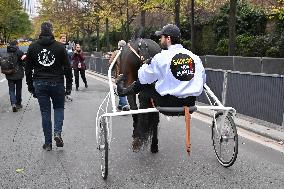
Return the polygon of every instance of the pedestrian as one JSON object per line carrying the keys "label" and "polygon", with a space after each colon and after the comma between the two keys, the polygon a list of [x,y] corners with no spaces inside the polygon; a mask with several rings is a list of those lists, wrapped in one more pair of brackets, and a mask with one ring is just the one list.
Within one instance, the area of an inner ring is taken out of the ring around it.
{"label": "pedestrian", "polygon": [[[61,34],[60,34],[59,38],[59,42],[63,44],[66,50],[66,52],[68,56],[68,62],[70,66],[71,68],[72,66],[71,61],[72,63],[72,57],[73,53],[72,48],[70,50],[70,46],[67,42],[67,35],[63,33]],[[72,95],[65,95],[65,101],[71,101],[74,99],[70,96]],[[73,75],[72,76],[73,78]]]}
{"label": "pedestrian", "polygon": [[[67,53],[63,45],[55,40],[53,33],[53,25],[49,22],[43,22],[41,25],[41,31],[38,40],[30,45],[27,54],[27,61],[25,70],[26,72],[26,80],[28,87],[28,91],[34,95],[38,100],[41,112],[43,133],[45,137],[43,148],[48,151],[52,150],[52,132],[51,109],[51,99],[53,104],[54,114],[54,138],[57,147],[63,147],[62,130],[64,115],[64,102],[65,94],[70,95],[72,88],[72,71],[68,61]],[[66,78],[66,91],[64,87],[64,74]]]}
{"label": "pedestrian", "polygon": [[88,88],[87,81],[85,75],[86,66],[84,62],[85,58],[81,49],[80,44],[76,44],[75,47],[74,53],[72,57],[72,65],[74,72],[75,79],[76,91],[78,91],[79,85],[79,72],[80,74],[82,79],[85,85],[85,88]]}
{"label": "pedestrian", "polygon": [[60,34],[59,38],[59,42],[60,42],[64,45],[67,52],[68,58],[68,62],[69,60],[70,65],[72,65],[72,58],[73,54],[72,47],[69,42],[68,44],[67,41],[67,35],[63,33],[61,34]]}
{"label": "pedestrian", "polygon": [[18,110],[19,109],[23,107],[22,104],[22,81],[24,77],[24,62],[25,56],[23,52],[19,49],[17,41],[13,41],[7,46],[7,50],[8,56],[4,58],[2,58],[1,65],[1,72],[4,73],[8,82],[10,100],[13,112],[17,112]]}
{"label": "pedestrian", "polygon": [[[190,51],[184,48],[180,43],[181,34],[179,28],[175,25],[169,24],[164,26],[161,31],[157,31],[156,35],[160,37],[160,43],[163,50],[154,56],[152,60],[143,64],[138,71],[138,79],[133,86],[132,90],[126,90],[137,93],[142,90],[147,95],[152,98],[158,106],[168,106],[172,107],[189,106],[194,106],[195,104],[196,96],[198,96],[202,93],[205,80],[205,71],[201,59]],[[125,82],[122,75],[118,80],[118,86],[124,86],[123,82]],[[155,82],[155,85],[144,85],[147,84],[151,84]],[[128,94],[119,94],[123,96]],[[118,89],[118,92],[123,90]]]}
{"label": "pedestrian", "polygon": [[[117,107],[118,110],[127,111],[129,111],[130,110],[126,96],[119,96],[119,103]],[[124,47],[126,44],[127,43],[123,40],[120,40],[118,43],[118,50],[114,51],[111,55],[111,57],[109,61],[109,64],[111,64],[116,56],[120,49]],[[120,56],[118,59],[117,57],[116,64],[114,66],[114,77],[117,78],[119,74]]]}

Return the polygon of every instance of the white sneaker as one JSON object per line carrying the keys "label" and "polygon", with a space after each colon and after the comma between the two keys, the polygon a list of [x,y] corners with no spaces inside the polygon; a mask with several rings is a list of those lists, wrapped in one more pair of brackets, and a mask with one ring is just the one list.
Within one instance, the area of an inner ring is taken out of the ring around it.
{"label": "white sneaker", "polygon": [[71,95],[66,95],[65,97],[65,101],[68,102],[73,101],[73,99]]}

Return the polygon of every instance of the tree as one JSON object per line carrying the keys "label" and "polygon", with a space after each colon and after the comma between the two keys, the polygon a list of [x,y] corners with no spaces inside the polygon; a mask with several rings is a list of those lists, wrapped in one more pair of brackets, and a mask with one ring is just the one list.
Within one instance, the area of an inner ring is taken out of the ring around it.
{"label": "tree", "polygon": [[194,52],[195,50],[195,39],[194,34],[195,36],[194,20],[194,0],[191,0],[191,51]]}
{"label": "tree", "polygon": [[175,8],[174,13],[175,11],[175,23],[179,28],[180,26],[180,0],[176,0],[174,1],[175,3]]}
{"label": "tree", "polygon": [[29,19],[29,16],[24,12],[20,10],[15,10],[17,11],[12,11],[9,15],[7,19],[7,33],[11,38],[15,39],[31,33],[31,23]]}
{"label": "tree", "polygon": [[[149,21],[148,17],[155,21],[156,19],[151,14],[159,16],[160,12],[166,12],[167,17],[161,18],[171,23],[174,15],[174,4],[175,0],[118,0],[114,1],[108,0],[99,0],[95,1],[91,0],[62,0],[58,1],[50,0],[41,0],[41,7],[39,17],[40,21],[50,20],[54,25],[55,31],[59,31],[67,33],[70,36],[77,36],[77,38],[83,39],[84,47],[90,41],[89,39],[96,35],[96,45],[98,49],[100,44],[106,45],[109,50],[109,45],[116,44],[118,39],[129,39],[132,32],[138,28],[140,30],[138,36],[145,32],[145,27],[148,33],[153,25],[153,30],[160,29],[162,24],[155,22]],[[115,32],[119,33],[118,38],[108,43],[109,35],[113,35]],[[152,23],[151,27],[148,26]],[[182,1],[178,1],[182,4]],[[54,34],[58,36],[58,33]]]}
{"label": "tree", "polygon": [[5,43],[11,40],[12,39],[16,39],[25,35],[29,34],[31,31],[31,23],[30,23],[28,15],[22,10],[21,2],[18,0],[0,0],[0,13],[1,11],[0,18],[0,41],[4,42]]}
{"label": "tree", "polygon": [[228,54],[229,56],[233,56],[235,55],[236,43],[236,14],[237,0],[230,0],[230,5],[229,20],[229,24],[228,22],[229,28],[229,41]]}

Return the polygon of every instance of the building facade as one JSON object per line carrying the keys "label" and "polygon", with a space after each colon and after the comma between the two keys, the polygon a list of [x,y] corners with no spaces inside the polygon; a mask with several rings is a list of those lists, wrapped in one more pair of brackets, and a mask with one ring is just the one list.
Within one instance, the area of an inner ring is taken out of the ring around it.
{"label": "building facade", "polygon": [[38,0],[22,0],[22,4],[25,11],[31,18],[36,16],[37,14],[36,7],[37,9],[38,4]]}

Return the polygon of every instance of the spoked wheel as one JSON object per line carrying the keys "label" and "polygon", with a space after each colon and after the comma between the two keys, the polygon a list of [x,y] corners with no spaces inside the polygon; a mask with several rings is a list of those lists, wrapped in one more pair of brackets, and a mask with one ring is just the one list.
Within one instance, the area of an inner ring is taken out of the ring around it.
{"label": "spoked wheel", "polygon": [[100,152],[101,158],[101,172],[103,179],[106,179],[108,175],[108,149],[109,149],[107,128],[106,118],[104,117],[102,117],[100,121],[100,125],[99,140],[99,146],[98,148]]}
{"label": "spoked wheel", "polygon": [[229,166],[233,165],[236,160],[238,152],[238,136],[235,124],[231,114],[229,112],[225,118],[225,114],[224,116],[222,112],[220,112],[215,115],[215,120],[213,120],[212,127],[212,137],[214,150],[217,158],[220,163],[221,164],[225,167],[229,167]]}

